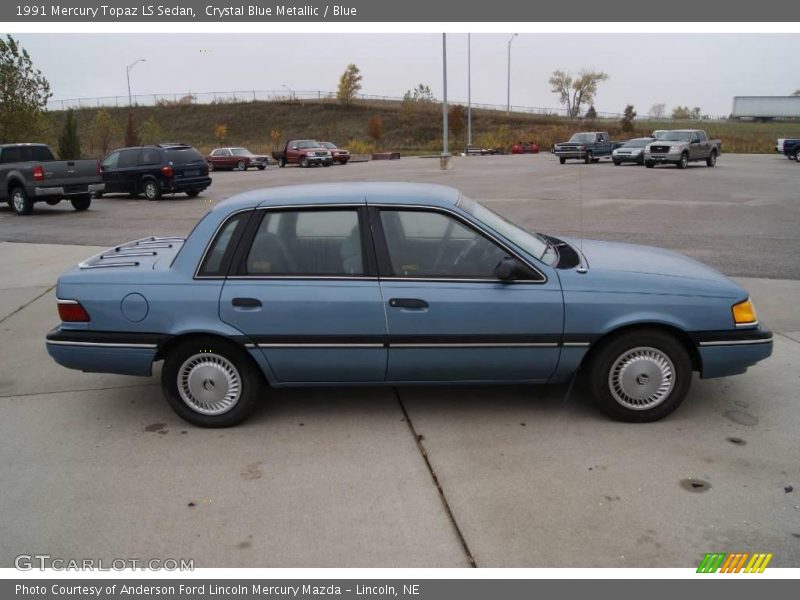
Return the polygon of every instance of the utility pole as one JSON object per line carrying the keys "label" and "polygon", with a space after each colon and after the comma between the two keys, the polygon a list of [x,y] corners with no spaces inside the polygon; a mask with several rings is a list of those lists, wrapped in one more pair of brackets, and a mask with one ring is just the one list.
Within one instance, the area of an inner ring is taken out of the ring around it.
{"label": "utility pole", "polygon": [[126,67],[126,73],[128,93],[129,102],[129,106],[132,106],[132,100],[130,82],[130,72],[135,66],[137,64],[141,62],[146,62],[146,59],[138,59]]}
{"label": "utility pole", "polygon": [[511,48],[513,40],[517,37],[518,33],[514,33],[508,41],[508,56],[507,91],[507,114],[509,114],[511,108],[510,95],[511,61]]}
{"label": "utility pole", "polygon": [[448,168],[450,157],[448,145],[448,114],[447,91],[447,67],[446,44],[446,33],[442,33],[443,73],[443,101],[442,105],[443,109],[443,149],[440,161],[440,168],[444,170]]}
{"label": "utility pole", "polygon": [[471,107],[471,34],[468,33],[468,100],[467,123],[467,152],[468,154],[468,149],[472,144],[472,130]]}

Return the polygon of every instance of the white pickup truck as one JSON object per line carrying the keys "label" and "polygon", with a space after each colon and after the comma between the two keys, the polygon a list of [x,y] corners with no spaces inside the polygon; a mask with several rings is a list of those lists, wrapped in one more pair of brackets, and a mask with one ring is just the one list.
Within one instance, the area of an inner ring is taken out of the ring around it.
{"label": "white pickup truck", "polygon": [[689,162],[705,161],[707,166],[714,167],[721,150],[722,141],[717,139],[713,140],[709,139],[705,131],[694,129],[672,130],[664,132],[662,136],[645,147],[644,156],[645,167],[652,168],[658,164],[674,164],[680,169],[686,168]]}

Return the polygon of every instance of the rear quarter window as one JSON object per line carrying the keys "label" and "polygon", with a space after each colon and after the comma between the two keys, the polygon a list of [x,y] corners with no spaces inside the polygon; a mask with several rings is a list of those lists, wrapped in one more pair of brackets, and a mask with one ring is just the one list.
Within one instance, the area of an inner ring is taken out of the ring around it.
{"label": "rear quarter window", "polygon": [[170,149],[166,150],[167,159],[175,165],[183,165],[198,162],[204,162],[204,158],[198,151],[193,148],[181,148],[179,149]]}
{"label": "rear quarter window", "polygon": [[206,254],[203,263],[198,271],[198,276],[213,277],[224,277],[227,273],[227,267],[236,248],[236,243],[252,211],[246,211],[232,217],[219,229]]}

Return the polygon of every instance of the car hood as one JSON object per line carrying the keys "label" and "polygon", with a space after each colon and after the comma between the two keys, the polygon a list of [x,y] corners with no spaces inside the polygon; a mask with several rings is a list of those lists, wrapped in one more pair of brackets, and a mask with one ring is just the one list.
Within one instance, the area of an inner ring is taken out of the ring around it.
{"label": "car hood", "polygon": [[598,269],[606,271],[702,280],[735,285],[725,276],[711,267],[680,253],[656,247],[623,243],[592,240],[583,240],[582,244],[578,239],[564,239],[574,246],[582,249],[590,270]]}

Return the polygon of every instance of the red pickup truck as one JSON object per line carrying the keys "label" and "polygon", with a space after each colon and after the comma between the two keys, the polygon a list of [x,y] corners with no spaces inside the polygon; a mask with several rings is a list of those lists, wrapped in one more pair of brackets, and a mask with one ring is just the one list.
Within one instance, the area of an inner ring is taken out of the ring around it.
{"label": "red pickup truck", "polygon": [[278,161],[279,166],[283,168],[287,164],[297,164],[301,167],[308,167],[314,165],[322,165],[329,168],[333,163],[333,157],[331,151],[323,146],[318,142],[314,140],[288,140],[283,151],[272,153],[273,158]]}

